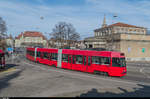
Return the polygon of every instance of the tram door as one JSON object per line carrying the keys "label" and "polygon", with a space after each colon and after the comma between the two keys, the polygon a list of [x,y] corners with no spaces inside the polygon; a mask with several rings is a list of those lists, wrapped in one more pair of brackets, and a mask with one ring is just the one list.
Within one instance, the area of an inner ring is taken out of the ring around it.
{"label": "tram door", "polygon": [[73,55],[73,58],[72,61],[73,59],[72,70],[83,71],[84,64],[83,55]]}
{"label": "tram door", "polygon": [[91,63],[92,63],[91,56],[87,56],[86,61],[86,72],[93,72],[93,69]]}
{"label": "tram door", "polygon": [[83,56],[84,60],[83,58],[83,64],[82,68],[83,72],[86,72],[87,71],[87,67],[88,61],[87,60],[87,56]]}
{"label": "tram door", "polygon": [[41,52],[40,54],[40,58],[43,59],[43,54],[45,53]]}
{"label": "tram door", "polygon": [[72,65],[73,61],[72,59],[72,55],[70,55],[68,56],[69,64],[68,69],[72,69]]}
{"label": "tram door", "polygon": [[66,54],[62,54],[61,68],[68,69],[72,69],[72,55]]}

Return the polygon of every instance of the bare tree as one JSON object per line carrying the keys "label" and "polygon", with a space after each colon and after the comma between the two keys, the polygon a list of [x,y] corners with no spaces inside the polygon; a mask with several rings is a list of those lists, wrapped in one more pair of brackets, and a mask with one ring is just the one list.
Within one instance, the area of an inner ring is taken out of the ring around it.
{"label": "bare tree", "polygon": [[54,28],[53,29],[52,36],[60,45],[61,47],[62,45],[62,39],[63,41],[65,34],[64,36],[65,32],[64,34],[66,23],[64,22],[60,22],[54,26],[56,27]]}
{"label": "bare tree", "polygon": [[6,24],[4,20],[3,21],[2,17],[0,17],[0,37],[1,39],[7,36],[5,35],[7,34],[5,34],[7,30]]}
{"label": "bare tree", "polygon": [[59,43],[61,48],[62,48],[63,44],[62,46],[62,43],[66,43],[68,47],[70,47],[70,43],[73,43],[70,41],[75,41],[80,39],[80,36],[76,31],[72,24],[64,22],[58,22],[60,23],[56,24],[54,29],[53,30],[51,36],[52,34],[52,38],[53,38]]}
{"label": "bare tree", "polygon": [[6,34],[7,29],[5,21],[1,18],[3,17],[0,17],[0,47],[4,49],[5,49],[5,47],[6,43],[4,39],[7,35]]}

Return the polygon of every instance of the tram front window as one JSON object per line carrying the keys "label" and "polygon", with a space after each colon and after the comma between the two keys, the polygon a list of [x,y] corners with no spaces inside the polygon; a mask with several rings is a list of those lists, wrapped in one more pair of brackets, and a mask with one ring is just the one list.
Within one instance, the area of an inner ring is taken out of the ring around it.
{"label": "tram front window", "polygon": [[125,58],[120,58],[121,67],[125,67],[126,65],[126,63]]}
{"label": "tram front window", "polygon": [[112,66],[115,67],[125,67],[126,65],[126,63],[125,58],[112,58]]}

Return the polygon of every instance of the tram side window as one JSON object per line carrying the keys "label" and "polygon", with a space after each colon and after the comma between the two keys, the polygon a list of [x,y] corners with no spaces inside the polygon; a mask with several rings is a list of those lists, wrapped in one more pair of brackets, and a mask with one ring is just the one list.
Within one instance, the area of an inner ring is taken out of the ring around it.
{"label": "tram side window", "polygon": [[73,56],[69,55],[68,54],[69,58],[68,56],[69,60],[69,63],[71,63],[71,57]]}
{"label": "tram side window", "polygon": [[44,52],[43,55],[45,59],[49,59],[48,53],[46,52]]}
{"label": "tram side window", "polygon": [[75,55],[73,55],[73,64],[75,64]]}
{"label": "tram side window", "polygon": [[31,55],[30,54],[30,51],[28,50],[27,49],[27,54]]}
{"label": "tram side window", "polygon": [[32,56],[34,56],[34,51],[28,51],[27,53]]}
{"label": "tram side window", "polygon": [[92,56],[92,64],[100,64],[100,57],[98,56]]}
{"label": "tram side window", "polygon": [[121,66],[120,61],[120,59],[118,58],[112,58],[112,66],[116,67],[120,67]]}
{"label": "tram side window", "polygon": [[62,61],[64,62],[68,62],[68,54],[62,54]]}
{"label": "tram side window", "polygon": [[49,53],[49,59],[50,61],[52,57],[52,53]]}
{"label": "tram side window", "polygon": [[83,64],[83,56],[81,55],[76,55],[76,64]]}
{"label": "tram side window", "polygon": [[31,51],[31,56],[34,56],[34,51]]}
{"label": "tram side window", "polygon": [[91,65],[91,58],[92,57],[88,56],[88,65]]}
{"label": "tram side window", "polygon": [[86,65],[87,64],[86,57],[85,55],[84,57],[84,65]]}
{"label": "tram side window", "polygon": [[34,51],[31,51],[31,56],[34,56]]}
{"label": "tram side window", "polygon": [[57,53],[51,53],[51,59],[53,60],[57,60]]}
{"label": "tram side window", "polygon": [[100,63],[105,65],[109,65],[110,63],[110,58],[108,57],[101,57],[100,59]]}
{"label": "tram side window", "polygon": [[30,54],[30,51],[28,50],[27,49],[27,54],[31,55]]}

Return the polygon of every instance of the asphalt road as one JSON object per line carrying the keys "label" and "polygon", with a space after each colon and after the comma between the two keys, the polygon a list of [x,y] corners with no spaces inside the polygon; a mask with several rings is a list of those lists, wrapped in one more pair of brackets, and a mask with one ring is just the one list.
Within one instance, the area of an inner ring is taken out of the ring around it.
{"label": "asphalt road", "polygon": [[16,58],[13,58],[13,61],[11,61],[7,62],[7,67],[5,71],[0,72],[0,97],[19,97],[17,96],[26,97],[150,97],[150,83],[149,72],[144,72],[150,68],[148,67],[143,67],[135,66],[131,64],[127,67],[128,71],[126,76],[120,78],[118,77],[110,77],[98,75],[94,75],[92,74],[75,71],[68,70],[56,68],[41,64],[38,64],[27,60],[22,56]]}

